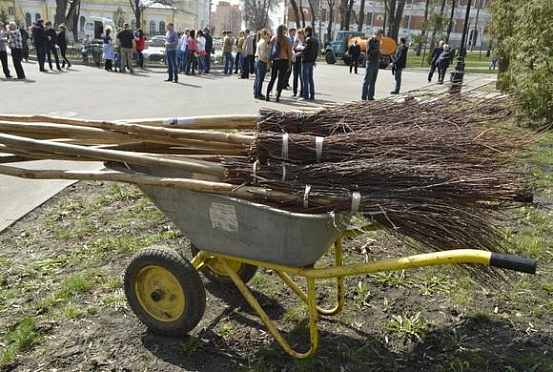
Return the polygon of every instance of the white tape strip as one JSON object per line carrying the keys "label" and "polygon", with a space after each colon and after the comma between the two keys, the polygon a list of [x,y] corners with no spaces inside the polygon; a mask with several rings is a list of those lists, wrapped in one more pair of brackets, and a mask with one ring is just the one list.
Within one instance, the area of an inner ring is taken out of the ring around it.
{"label": "white tape strip", "polygon": [[309,193],[311,189],[311,185],[307,185],[306,184],[304,193],[303,206],[304,208],[308,208],[309,204]]}
{"label": "white tape strip", "polygon": [[359,209],[361,202],[361,193],[359,192],[353,192],[352,195],[352,200],[351,209],[352,213],[355,213],[359,211]]}
{"label": "white tape strip", "polygon": [[258,167],[260,163],[259,160],[256,160],[253,164],[253,183],[257,183],[257,173]]}
{"label": "white tape strip", "polygon": [[282,157],[284,160],[288,160],[289,154],[289,135],[288,133],[284,133],[282,137]]}
{"label": "white tape strip", "polygon": [[316,162],[318,162],[318,163],[322,161],[322,153],[323,149],[324,137],[317,136],[315,137],[316,147]]}

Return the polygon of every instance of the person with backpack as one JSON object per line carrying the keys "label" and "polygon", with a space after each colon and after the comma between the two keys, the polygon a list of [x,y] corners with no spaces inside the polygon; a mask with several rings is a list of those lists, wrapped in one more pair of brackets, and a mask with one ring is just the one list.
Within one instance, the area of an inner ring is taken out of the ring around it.
{"label": "person with backpack", "polygon": [[289,38],[286,35],[286,28],[283,24],[277,27],[277,33],[273,41],[270,53],[271,67],[271,79],[267,88],[266,101],[270,101],[270,94],[278,75],[276,102],[280,101],[281,92],[285,87],[287,82],[286,81],[287,71],[291,68],[292,52]]}

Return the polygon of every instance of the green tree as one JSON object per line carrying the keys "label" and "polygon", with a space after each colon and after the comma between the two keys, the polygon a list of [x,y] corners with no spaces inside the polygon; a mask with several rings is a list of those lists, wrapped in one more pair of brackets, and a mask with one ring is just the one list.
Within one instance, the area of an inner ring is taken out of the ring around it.
{"label": "green tree", "polygon": [[537,123],[544,123],[553,129],[553,41],[551,37],[553,33],[553,2],[541,0],[496,0],[492,7],[492,16],[490,22],[490,31],[492,36],[496,38],[498,45],[493,54],[499,58],[499,69],[498,88],[514,97],[523,113],[531,120]]}

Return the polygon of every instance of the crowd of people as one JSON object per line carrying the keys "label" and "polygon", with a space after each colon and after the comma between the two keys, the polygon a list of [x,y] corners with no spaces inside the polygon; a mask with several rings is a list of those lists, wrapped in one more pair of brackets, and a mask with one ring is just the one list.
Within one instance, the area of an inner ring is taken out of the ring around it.
{"label": "crowd of people", "polygon": [[[311,25],[299,30],[291,27],[288,31],[284,25],[279,25],[274,36],[267,27],[255,33],[248,29],[241,31],[237,37],[233,38],[231,32],[227,31],[223,32],[222,46],[223,50],[223,75],[237,74],[240,79],[249,79],[250,75],[255,75],[253,86],[253,95],[255,99],[270,101],[272,93],[276,83],[275,101],[279,102],[283,89],[293,89],[292,96],[305,100],[315,100],[315,89],[313,71],[320,49],[318,40],[314,37]],[[262,90],[266,75],[270,70],[270,78],[266,89]],[[289,85],[291,78],[293,87]]]}

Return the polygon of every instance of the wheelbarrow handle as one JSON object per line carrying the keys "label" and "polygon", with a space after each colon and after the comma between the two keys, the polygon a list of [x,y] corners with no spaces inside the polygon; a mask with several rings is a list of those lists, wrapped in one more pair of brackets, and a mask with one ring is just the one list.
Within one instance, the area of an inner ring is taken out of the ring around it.
{"label": "wheelbarrow handle", "polygon": [[536,260],[506,254],[496,253],[492,252],[491,255],[489,265],[491,266],[508,269],[531,274],[536,274],[537,262]]}

